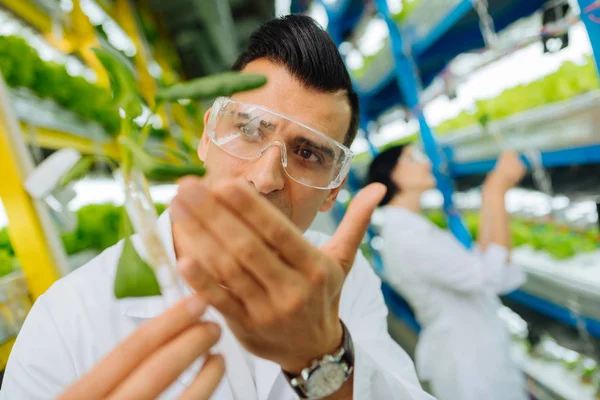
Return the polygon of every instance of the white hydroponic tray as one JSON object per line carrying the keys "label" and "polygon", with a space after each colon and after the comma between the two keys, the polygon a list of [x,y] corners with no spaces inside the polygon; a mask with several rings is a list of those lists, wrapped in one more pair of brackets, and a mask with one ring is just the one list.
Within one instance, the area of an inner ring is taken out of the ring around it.
{"label": "white hydroponic tray", "polygon": [[536,381],[537,385],[528,384],[530,391],[536,390],[533,386],[541,385],[547,391],[552,393],[552,395],[542,396],[537,397],[541,400],[557,399],[572,400],[595,400],[594,389],[592,385],[584,385],[581,381],[579,376],[576,372],[570,371],[559,362],[552,362],[541,359],[536,359],[529,356],[526,351],[522,343],[514,342],[512,350],[514,359],[524,372],[531,378]]}
{"label": "white hydroponic tray", "polygon": [[541,297],[588,317],[600,320],[600,251],[581,254],[566,260],[556,260],[545,252],[535,251],[532,247],[524,246],[512,250],[512,262],[522,267],[528,273],[528,281],[521,289]]}
{"label": "white hydroponic tray", "polygon": [[562,102],[556,103],[526,111],[489,124],[485,130],[481,126],[476,125],[442,135],[439,139],[440,144],[452,147],[453,151],[453,161],[461,163],[495,158],[504,148],[511,148],[517,151],[532,149],[547,151],[590,145],[600,143],[600,91],[593,91]]}

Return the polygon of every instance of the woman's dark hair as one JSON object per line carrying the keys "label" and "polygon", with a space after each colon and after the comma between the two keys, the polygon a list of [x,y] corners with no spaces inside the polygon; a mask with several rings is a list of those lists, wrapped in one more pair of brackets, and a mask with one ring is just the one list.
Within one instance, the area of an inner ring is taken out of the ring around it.
{"label": "woman's dark hair", "polygon": [[288,70],[290,74],[306,87],[323,93],[334,93],[340,91],[346,91],[351,108],[351,119],[349,127],[344,139],[344,144],[349,147],[355,138],[358,130],[359,118],[359,105],[358,96],[353,88],[351,79],[336,45],[330,35],[311,17],[300,15],[287,15],[267,22],[255,31],[250,37],[247,48],[239,57],[231,69],[240,71],[253,61],[264,58],[274,63],[282,65]]}
{"label": "woman's dark hair", "polygon": [[374,183],[381,183],[385,185],[388,190],[379,205],[383,206],[389,203],[392,198],[401,190],[392,180],[391,175],[406,145],[398,145],[384,151],[375,157],[369,168],[367,180],[367,184]]}

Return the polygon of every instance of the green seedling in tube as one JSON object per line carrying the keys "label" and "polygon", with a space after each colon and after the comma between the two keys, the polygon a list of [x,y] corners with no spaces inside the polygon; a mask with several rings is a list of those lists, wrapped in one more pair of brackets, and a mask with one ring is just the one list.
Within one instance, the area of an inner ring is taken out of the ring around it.
{"label": "green seedling in tube", "polygon": [[133,233],[133,228],[126,211],[124,209],[121,216],[121,226],[122,232],[121,236],[124,236],[123,249],[117,265],[117,270],[115,279],[114,290],[115,297],[119,299],[130,297],[137,297],[156,296],[161,294],[160,286],[152,268],[139,254],[134,246],[131,237]]}
{"label": "green seedling in tube", "polygon": [[[119,56],[108,50],[96,48],[95,52],[110,78],[113,105],[121,110],[121,129],[117,142],[121,151],[120,169],[126,193],[126,215],[124,215],[124,239],[122,252],[119,260],[114,286],[114,294],[118,298],[162,295],[169,298],[174,291],[182,295],[177,274],[158,233],[157,214],[149,194],[147,179],[158,181],[173,181],[186,175],[202,176],[205,172],[204,165],[190,157],[184,157],[176,150],[164,152],[176,159],[172,161],[154,156],[148,152],[146,141],[150,128],[148,118],[141,130],[136,128],[133,120],[142,114],[143,106],[142,98],[137,90],[135,75]],[[236,72],[230,72],[202,78],[160,89],[155,98],[156,108],[167,102],[176,102],[183,99],[196,100],[206,100],[222,96],[229,96],[237,92],[258,88],[266,83],[266,77],[259,75],[249,75]],[[134,231],[138,233],[135,237],[131,237]],[[143,258],[137,250],[143,251]]]}

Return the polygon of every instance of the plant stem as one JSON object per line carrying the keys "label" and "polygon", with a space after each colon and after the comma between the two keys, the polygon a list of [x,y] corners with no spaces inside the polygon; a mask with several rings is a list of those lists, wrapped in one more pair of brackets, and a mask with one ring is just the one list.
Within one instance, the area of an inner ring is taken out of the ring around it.
{"label": "plant stem", "polygon": [[139,145],[143,147],[146,142],[148,138],[151,126],[149,123],[151,117],[156,114],[157,111],[162,102],[157,100],[147,119],[146,120],[141,129],[141,133],[139,141]]}
{"label": "plant stem", "polygon": [[[131,152],[127,148],[120,144],[119,145],[121,156],[121,166],[124,177],[124,181],[128,179],[132,166],[132,161],[133,163]],[[132,131],[130,121],[126,119],[121,119],[121,132],[120,136],[127,137],[131,135]],[[121,143],[118,140],[117,143]]]}
{"label": "plant stem", "polygon": [[95,156],[98,160],[106,162],[107,163],[112,173],[118,169],[118,165],[117,164],[114,160],[109,157],[105,155],[97,155]]}

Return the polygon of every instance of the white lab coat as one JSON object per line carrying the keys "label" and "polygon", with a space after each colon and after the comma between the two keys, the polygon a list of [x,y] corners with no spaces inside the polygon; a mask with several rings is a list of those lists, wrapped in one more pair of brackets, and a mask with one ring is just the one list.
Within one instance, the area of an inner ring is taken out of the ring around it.
{"label": "white lab coat", "polygon": [[[17,339],[8,363],[0,396],[1,400],[28,400],[53,398],[88,371],[121,341],[129,335],[142,323],[158,315],[165,309],[161,298],[156,297],[116,300],[112,293],[113,281],[122,244],[116,244],[87,264],[54,284],[34,305]],[[408,356],[388,335],[386,320],[387,312],[380,289],[380,282],[360,253],[344,285],[339,312],[352,334],[355,347],[354,398],[362,400],[404,399],[409,400],[433,399],[420,388],[412,362]],[[227,368],[226,375],[212,398],[216,400],[289,400],[297,398],[282,374],[278,365],[250,354],[242,348],[215,309],[209,309],[205,319],[219,322],[224,332],[216,350],[224,355]],[[189,369],[160,398],[176,398],[194,377],[197,370]],[[170,220],[166,212],[160,217],[159,226],[163,240],[174,259]],[[304,236],[316,246],[324,244],[328,237],[317,232],[309,232]]]}
{"label": "white lab coat", "polygon": [[422,328],[415,355],[418,373],[421,379],[431,383],[434,395],[440,400],[519,400],[527,398],[522,374],[511,360],[508,332],[497,314],[500,303],[497,295],[512,291],[524,282],[524,274],[518,267],[507,265],[508,253],[506,248],[491,244],[485,252],[467,250],[448,232],[442,230],[423,217],[402,208],[388,206],[384,208],[384,223],[382,230],[384,245],[383,256],[385,264],[384,279],[410,303]]}

